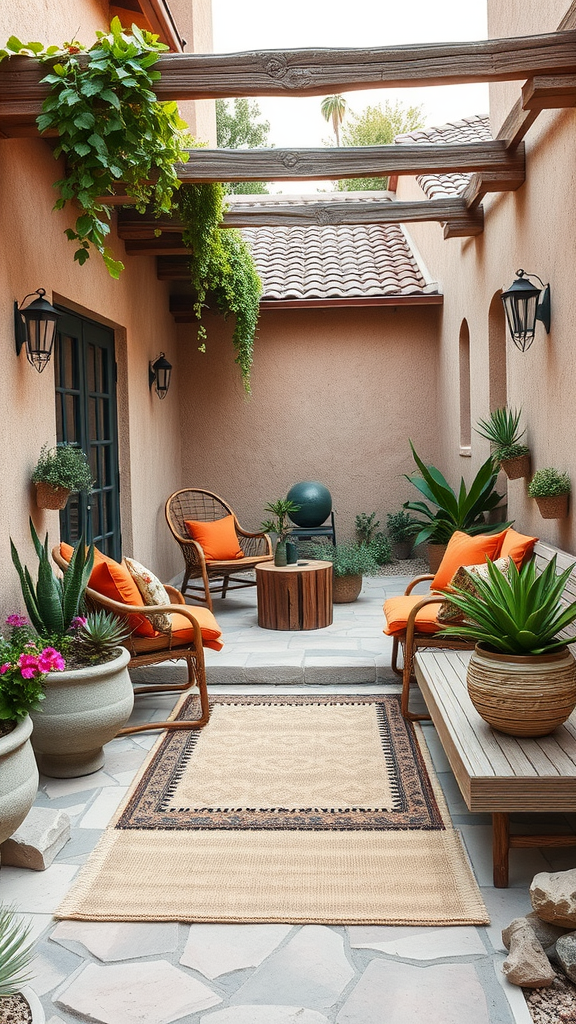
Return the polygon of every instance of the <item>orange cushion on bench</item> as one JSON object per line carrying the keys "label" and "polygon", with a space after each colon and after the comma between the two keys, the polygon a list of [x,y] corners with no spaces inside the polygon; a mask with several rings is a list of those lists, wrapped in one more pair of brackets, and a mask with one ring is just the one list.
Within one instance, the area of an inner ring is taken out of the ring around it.
{"label": "orange cushion on bench", "polygon": [[441,590],[446,587],[460,566],[484,563],[487,557],[493,560],[499,556],[506,531],[495,534],[479,534],[472,536],[457,530],[451,537],[440,565],[430,585],[431,590]]}
{"label": "orange cushion on bench", "polygon": [[[219,650],[223,648],[222,632],[213,614],[208,608],[201,606],[195,606],[189,607],[200,626],[204,648],[208,647],[214,650]],[[170,613],[172,621],[172,644],[180,644],[193,641],[193,629],[188,619],[180,613]]]}
{"label": "orange cushion on bench", "polygon": [[[386,619],[385,635],[397,636],[404,633],[409,615],[412,610],[426,595],[421,594],[395,597],[387,599],[384,604],[384,612]],[[439,601],[424,606],[416,615],[416,629],[420,632],[433,634],[442,628],[436,617],[443,602]]]}
{"label": "orange cushion on bench", "polygon": [[[144,602],[136,584],[125,565],[107,559],[107,561],[98,561],[95,565],[91,574],[89,584],[90,588],[106,597],[124,604],[142,606]],[[145,616],[138,614],[130,614],[126,616],[130,627],[136,636],[153,637],[156,632],[152,624]]]}
{"label": "orange cushion on bench", "polygon": [[523,535],[511,528],[506,531],[500,552],[501,557],[508,556],[514,561],[518,569],[529,560],[532,555],[535,544],[539,538]]}
{"label": "orange cushion on bench", "polygon": [[186,528],[190,536],[200,544],[208,561],[222,561],[239,559],[245,556],[239,545],[235,525],[234,516],[230,515],[223,518],[209,522],[201,521],[185,521]]}

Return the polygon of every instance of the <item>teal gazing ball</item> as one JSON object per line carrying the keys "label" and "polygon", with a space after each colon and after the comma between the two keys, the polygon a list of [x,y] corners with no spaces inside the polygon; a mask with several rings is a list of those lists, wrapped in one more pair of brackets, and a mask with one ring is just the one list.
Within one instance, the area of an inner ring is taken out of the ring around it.
{"label": "teal gazing ball", "polygon": [[329,490],[322,483],[315,481],[305,481],[292,486],[287,495],[287,499],[300,506],[300,510],[290,515],[290,520],[300,527],[313,528],[322,525],[331,513],[332,507],[332,498]]}

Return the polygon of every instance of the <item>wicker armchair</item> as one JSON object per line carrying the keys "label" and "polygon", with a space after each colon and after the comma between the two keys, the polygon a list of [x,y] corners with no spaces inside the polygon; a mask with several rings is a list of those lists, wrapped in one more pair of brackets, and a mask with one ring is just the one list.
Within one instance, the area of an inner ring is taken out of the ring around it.
{"label": "wicker armchair", "polygon": [[[162,634],[152,638],[130,635],[123,644],[130,652],[131,658],[128,668],[145,667],[158,664],[167,660],[186,660],[188,675],[186,683],[143,684],[134,686],[134,694],[186,691],[197,685],[200,701],[200,717],[193,720],[167,720],[125,727],[117,732],[118,736],[151,730],[200,729],[208,722],[210,713],[206,681],[203,640],[200,625],[179,591],[167,585],[166,589],[172,604],[159,606],[141,605],[127,605],[111,599],[90,588],[86,587],[86,603],[89,610],[102,609],[123,618],[130,614],[177,613],[187,619],[193,631],[194,639],[179,645],[172,635]],[[65,572],[69,563],[62,557],[59,547],[53,547],[52,557],[59,568]]]}
{"label": "wicker armchair", "polygon": [[[237,575],[254,569],[257,564],[272,559],[272,545],[269,536],[264,533],[250,533],[242,529],[231,507],[221,498],[209,491],[200,489],[182,489],[171,495],[166,502],[165,512],[168,525],[183,553],[185,567],[181,588],[183,594],[200,603],[205,603],[212,611],[212,594],[224,598],[228,590],[257,585],[254,579],[247,579]],[[190,537],[185,525],[186,520],[212,522],[233,515],[239,546],[244,553],[244,557],[227,561],[210,561],[206,559],[201,545]],[[190,580],[201,580],[200,586],[192,585]],[[210,589],[210,581],[218,583]]]}

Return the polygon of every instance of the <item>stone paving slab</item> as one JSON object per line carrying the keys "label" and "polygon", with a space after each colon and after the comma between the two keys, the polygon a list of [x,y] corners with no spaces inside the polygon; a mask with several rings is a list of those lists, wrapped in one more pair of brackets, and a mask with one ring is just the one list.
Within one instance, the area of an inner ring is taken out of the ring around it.
{"label": "stone paving slab", "polygon": [[229,972],[259,966],[265,958],[272,953],[294,928],[290,925],[254,924],[237,925],[233,924],[193,924],[190,929],[184,952],[179,962],[183,965],[199,971],[205,977],[211,980]]}
{"label": "stone paving slab", "polygon": [[125,787],[117,785],[111,787],[104,787],[84,815],[80,820],[79,825],[80,829],[104,829],[117,809],[122,800],[125,796],[127,791]]}
{"label": "stone paving slab", "polygon": [[178,944],[178,924],[174,922],[165,923],[107,922],[89,922],[65,920],[58,922],[50,936],[50,940],[82,956],[89,952],[101,961],[106,963],[152,956],[176,951]]}
{"label": "stone paving slab", "polygon": [[272,1005],[258,1006],[249,1005],[245,1006],[238,1006],[216,1011],[201,1018],[202,1024],[330,1024],[328,1018],[319,1012],[296,1006],[278,1006]]}
{"label": "stone paving slab", "polygon": [[[517,986],[510,984],[503,972],[502,967],[505,957],[503,957],[494,961],[493,966],[496,978],[503,991],[508,1003],[515,1024],[534,1024],[521,988]],[[567,1020],[564,1024],[568,1024]]]}
{"label": "stone paving slab", "polygon": [[3,903],[13,903],[18,911],[30,913],[52,914],[67,892],[78,870],[76,866],[63,863],[54,862],[46,871],[38,873],[24,868],[4,867],[0,869],[0,892]]}
{"label": "stone paving slab", "polygon": [[486,948],[475,927],[448,927],[436,928],[361,926],[350,926],[348,930],[352,948],[363,948],[379,950],[384,953],[412,960],[430,960],[478,955],[486,956]]}

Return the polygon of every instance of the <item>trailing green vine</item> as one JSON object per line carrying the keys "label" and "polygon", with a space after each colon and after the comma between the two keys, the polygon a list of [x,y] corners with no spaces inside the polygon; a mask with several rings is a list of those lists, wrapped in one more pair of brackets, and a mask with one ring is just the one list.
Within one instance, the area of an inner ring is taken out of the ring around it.
{"label": "trailing green vine", "polygon": [[174,199],[184,226],[183,241],[193,252],[190,264],[191,282],[196,295],[194,311],[199,322],[198,335],[201,350],[205,349],[206,329],[201,321],[208,293],[211,293],[219,310],[226,316],[233,313],[236,319],[233,335],[233,343],[245,390],[250,394],[250,376],[262,285],[249,249],[238,230],[218,228],[224,213],[226,193],[223,184],[204,185],[184,183]]}
{"label": "trailing green vine", "polygon": [[192,143],[175,102],[159,102],[153,90],[154,83],[162,76],[152,68],[161,53],[169,49],[156,36],[133,25],[130,35],[125,33],[117,16],[111,22],[109,33],[97,32],[97,42],[88,50],[76,42],[46,49],[39,43],[24,43],[12,36],[0,58],[16,53],[29,53],[52,68],[42,81],[51,87],[37,121],[40,132],[55,128],[60,138],[54,152],[55,158],[66,155],[66,175],[54,184],[60,194],[54,209],[61,209],[74,199],[82,210],[73,227],[66,230],[67,237],[78,245],[74,257],[81,265],[89,258],[91,246],[100,253],[112,277],[117,278],[123,267],[106,245],[112,211],[105,197],[114,193],[116,182],[123,182],[128,195],[136,200],[136,208],[142,213],[149,203],[157,216],[171,210],[173,192],[180,186],[173,163],[189,159],[185,148]]}

